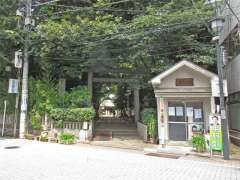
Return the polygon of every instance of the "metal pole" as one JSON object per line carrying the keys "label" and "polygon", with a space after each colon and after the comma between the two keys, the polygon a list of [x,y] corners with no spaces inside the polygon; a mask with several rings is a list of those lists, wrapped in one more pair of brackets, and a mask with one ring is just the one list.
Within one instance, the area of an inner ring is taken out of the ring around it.
{"label": "metal pole", "polygon": [[6,114],[7,102],[8,101],[4,100],[4,110],[3,119],[2,132],[2,136],[4,136],[5,122],[6,118]]}
{"label": "metal pole", "polygon": [[228,120],[226,116],[225,104],[224,93],[224,86],[223,79],[224,81],[223,74],[223,58],[222,52],[223,54],[223,48],[220,47],[219,42],[216,43],[217,55],[217,62],[218,72],[220,96],[220,106],[221,124],[222,131],[223,147],[223,155],[225,160],[229,160],[230,159],[229,146],[229,135]]}
{"label": "metal pole", "polygon": [[[29,62],[29,52],[28,54],[29,48],[30,32],[30,28],[31,24],[26,24],[25,22],[25,27],[26,35],[24,45],[24,60],[23,67],[22,84],[22,88],[21,107],[20,121],[19,132],[19,138],[24,138],[25,131],[25,127],[27,116],[27,108],[28,90],[28,80]],[[31,21],[31,6],[32,2],[31,0],[27,0],[26,3],[26,19],[30,19]]]}

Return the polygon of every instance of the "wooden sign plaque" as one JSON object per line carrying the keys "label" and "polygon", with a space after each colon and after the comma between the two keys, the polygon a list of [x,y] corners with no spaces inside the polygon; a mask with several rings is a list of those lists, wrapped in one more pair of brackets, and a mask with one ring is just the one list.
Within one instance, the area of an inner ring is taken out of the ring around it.
{"label": "wooden sign plaque", "polygon": [[193,86],[194,84],[193,80],[194,82],[193,78],[177,78],[176,81],[176,86]]}

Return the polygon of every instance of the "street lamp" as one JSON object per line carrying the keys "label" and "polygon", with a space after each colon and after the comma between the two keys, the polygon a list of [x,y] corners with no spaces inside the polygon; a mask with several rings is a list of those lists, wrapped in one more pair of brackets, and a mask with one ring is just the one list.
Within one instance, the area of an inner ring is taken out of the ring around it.
{"label": "street lamp", "polygon": [[213,42],[214,40],[216,44],[217,54],[217,58],[218,76],[219,80],[220,100],[220,110],[222,129],[223,148],[223,152],[224,158],[225,160],[229,160],[229,137],[228,120],[226,116],[225,103],[224,94],[223,71],[224,73],[223,66],[224,68],[223,61],[223,54],[224,50],[223,47],[221,47],[219,42],[220,34],[223,28],[224,19],[221,15],[221,10],[222,0],[206,0],[208,1],[204,4],[211,5],[214,9],[215,13],[214,18],[210,21],[212,30],[215,34],[215,37],[213,37]]}
{"label": "street lamp", "polygon": [[221,31],[223,27],[224,19],[225,18],[218,16],[220,17],[216,17],[210,21],[211,25],[211,29],[216,33],[219,34]]}

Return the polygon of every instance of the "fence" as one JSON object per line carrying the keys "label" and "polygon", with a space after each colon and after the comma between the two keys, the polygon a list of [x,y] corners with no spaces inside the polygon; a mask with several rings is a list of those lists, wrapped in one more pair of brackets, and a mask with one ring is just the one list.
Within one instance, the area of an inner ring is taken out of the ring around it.
{"label": "fence", "polygon": [[64,129],[76,129],[81,130],[83,126],[83,122],[64,122]]}
{"label": "fence", "polygon": [[86,136],[87,139],[91,139],[93,135],[93,122],[92,121],[88,122],[85,122],[85,125],[84,122],[64,122],[63,124],[63,128],[58,128],[53,126],[55,125],[51,125],[51,132],[52,130],[59,133],[62,132],[70,132],[74,134],[75,134],[75,135],[78,139],[79,137],[80,130],[85,130],[87,135]]}
{"label": "fence", "polygon": [[[6,115],[5,121],[4,124],[4,135],[12,136],[13,134],[14,125],[15,119],[14,115]],[[4,115],[0,114],[0,131],[2,135],[3,120],[3,116]]]}

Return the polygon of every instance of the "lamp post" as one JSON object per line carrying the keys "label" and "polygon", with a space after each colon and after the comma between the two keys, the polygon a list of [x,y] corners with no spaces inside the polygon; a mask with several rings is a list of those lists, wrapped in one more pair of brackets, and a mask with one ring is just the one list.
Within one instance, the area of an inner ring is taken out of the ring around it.
{"label": "lamp post", "polygon": [[223,149],[223,155],[225,160],[229,160],[230,159],[229,154],[229,137],[228,120],[226,116],[225,103],[224,94],[223,71],[224,73],[223,67],[224,69],[223,60],[223,54],[224,50],[222,46],[220,45],[219,41],[220,33],[223,27],[224,19],[221,15],[221,10],[222,0],[207,0],[206,4],[210,5],[214,8],[214,12],[215,16],[210,22],[211,23],[211,27],[216,36],[213,37],[213,42],[214,40],[216,44],[217,54],[217,62],[218,74],[219,82],[220,102],[220,110],[222,129]]}

